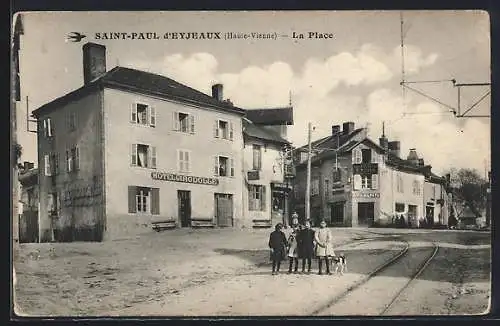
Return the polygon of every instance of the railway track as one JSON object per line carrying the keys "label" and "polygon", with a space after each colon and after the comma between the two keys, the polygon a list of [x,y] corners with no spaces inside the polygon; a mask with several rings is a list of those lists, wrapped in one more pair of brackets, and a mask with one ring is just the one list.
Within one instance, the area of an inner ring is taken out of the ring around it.
{"label": "railway track", "polygon": [[[413,248],[407,240],[399,240],[405,244],[403,249],[372,271],[364,278],[360,280],[313,311],[311,315],[345,315],[344,311],[349,311],[353,305],[366,307],[364,314],[373,315],[386,315],[401,295],[410,285],[425,269],[436,255],[439,249],[438,244],[434,243],[429,255],[429,247],[417,247]],[[378,276],[383,277],[384,273],[390,275],[395,273],[395,268],[399,262],[405,269],[405,273],[404,278],[398,277],[397,281],[385,282],[376,282]],[[421,262],[415,266],[416,261]],[[416,255],[419,259],[414,259]],[[361,314],[358,312],[353,314]]]}

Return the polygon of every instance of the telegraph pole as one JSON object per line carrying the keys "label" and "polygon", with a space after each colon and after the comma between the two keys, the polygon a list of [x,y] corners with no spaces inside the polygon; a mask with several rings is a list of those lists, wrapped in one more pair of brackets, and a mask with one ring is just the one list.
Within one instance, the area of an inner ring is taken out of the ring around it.
{"label": "telegraph pole", "polygon": [[306,221],[311,219],[310,218],[310,196],[311,188],[310,190],[311,184],[311,138],[312,128],[311,123],[308,123],[308,145],[307,166],[307,176],[306,187],[305,206]]}

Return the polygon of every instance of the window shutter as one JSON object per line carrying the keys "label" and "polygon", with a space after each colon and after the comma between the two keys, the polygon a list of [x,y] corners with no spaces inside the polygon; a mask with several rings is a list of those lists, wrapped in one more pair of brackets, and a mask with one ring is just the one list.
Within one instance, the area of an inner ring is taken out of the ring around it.
{"label": "window shutter", "polygon": [[219,138],[219,131],[218,120],[215,120],[214,127],[214,137]]}
{"label": "window shutter", "polygon": [[75,146],[75,155],[74,162],[75,170],[79,170],[80,167],[79,162],[79,157],[80,159],[79,152],[79,147]]}
{"label": "window shutter", "polygon": [[233,128],[233,123],[231,122],[229,122],[229,129],[230,127],[229,134],[229,139],[232,140],[233,140],[233,133],[234,135]]}
{"label": "window shutter", "polygon": [[136,187],[134,186],[128,186],[128,212],[131,213],[135,213],[137,212],[136,197]]}
{"label": "window shutter", "polygon": [[137,106],[135,103],[131,105],[131,123],[137,123]]}
{"label": "window shutter", "polygon": [[132,144],[131,149],[131,165],[133,166],[137,166],[137,144]]}
{"label": "window shutter", "polygon": [[190,170],[190,151],[185,151],[184,154],[185,170],[187,172],[191,171]]}
{"label": "window shutter", "polygon": [[47,124],[47,120],[43,120],[43,132],[45,137],[49,136],[48,135]]}
{"label": "window shutter", "polygon": [[173,112],[173,130],[178,131],[180,130],[179,113],[177,112]]}
{"label": "window shutter", "polygon": [[155,127],[156,125],[156,112],[155,108],[150,106],[149,108],[150,116],[150,125],[151,127]]}
{"label": "window shutter", "polygon": [[45,170],[45,174],[46,176],[50,176],[52,175],[51,171],[50,160],[50,156],[48,155],[44,155]]}
{"label": "window shutter", "polygon": [[217,177],[219,174],[219,169],[218,160],[218,156],[214,156],[214,173]]}
{"label": "window shutter", "polygon": [[378,154],[374,151],[372,149],[371,163],[376,163],[380,162],[378,160]]}
{"label": "window shutter", "polygon": [[358,190],[361,189],[362,180],[361,175],[357,174],[353,176],[353,186],[354,190]]}
{"label": "window shutter", "polygon": [[67,172],[71,172],[70,156],[69,150],[66,150],[66,168]]}
{"label": "window shutter", "polygon": [[51,118],[48,118],[47,121],[47,127],[48,133],[48,137],[52,137],[53,133],[52,125],[51,122]]}
{"label": "window shutter", "polygon": [[261,191],[261,210],[264,211],[266,210],[266,187],[264,186],[262,186],[260,187]]}
{"label": "window shutter", "polygon": [[54,154],[54,162],[55,174],[59,174],[59,169],[60,155],[61,154],[58,153]]}
{"label": "window shutter", "polygon": [[372,174],[371,179],[372,185],[372,189],[378,189],[378,174]]}
{"label": "window shutter", "polygon": [[155,215],[159,215],[160,214],[159,199],[159,188],[152,188],[151,191],[151,214]]}
{"label": "window shutter", "polygon": [[190,133],[194,134],[195,132],[195,119],[194,115],[189,115],[190,129]]}
{"label": "window shutter", "polygon": [[156,148],[155,146],[151,146],[151,162],[150,167],[152,168],[156,168],[157,161],[157,157]]}
{"label": "window shutter", "polygon": [[361,149],[357,148],[356,150],[355,148],[355,163],[358,164],[362,163],[362,153]]}
{"label": "window shutter", "polygon": [[234,177],[234,162],[233,158],[230,158],[230,176],[233,177]]}

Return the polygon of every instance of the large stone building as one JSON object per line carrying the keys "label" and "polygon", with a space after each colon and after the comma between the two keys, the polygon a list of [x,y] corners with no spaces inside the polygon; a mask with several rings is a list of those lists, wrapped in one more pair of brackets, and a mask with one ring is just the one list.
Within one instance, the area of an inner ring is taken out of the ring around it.
{"label": "large stone building", "polygon": [[[325,219],[331,226],[359,226],[386,225],[394,223],[396,216],[403,216],[409,225],[417,226],[424,217],[432,213],[434,221],[445,221],[446,210],[441,211],[440,207],[447,205],[442,201],[445,181],[430,172],[431,167],[423,165],[423,160],[418,158],[416,162],[410,159],[400,159],[400,141],[389,141],[383,134],[378,144],[368,138],[366,128],[354,129],[354,122],[345,122],[342,127],[338,125],[332,126],[332,135],[312,142],[311,171],[311,191],[310,196],[311,218],[316,226],[320,219]],[[307,145],[295,150],[296,172],[294,195],[294,204],[301,217],[305,216],[305,201],[307,169]],[[437,190],[430,185],[444,185]],[[425,190],[435,191],[426,197]]]}
{"label": "large stone building", "polygon": [[[246,183],[243,150],[244,146],[243,121],[246,111],[223,99],[222,84],[212,86],[212,97],[166,77],[120,66],[106,72],[106,51],[104,46],[87,42],[83,47],[84,82],[83,86],[42,106],[33,112],[38,121],[38,158],[40,190],[40,225],[42,241],[102,240],[118,238],[151,231],[151,223],[172,226],[252,226],[252,221],[246,212]],[[283,176],[269,176],[269,181],[281,181]],[[271,143],[280,145],[287,141],[281,139]]]}

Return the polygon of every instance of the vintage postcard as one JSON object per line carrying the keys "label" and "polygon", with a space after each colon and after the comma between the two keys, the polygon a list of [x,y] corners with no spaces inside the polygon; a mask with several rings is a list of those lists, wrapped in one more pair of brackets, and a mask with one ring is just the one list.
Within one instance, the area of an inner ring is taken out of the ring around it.
{"label": "vintage postcard", "polygon": [[21,316],[354,316],[476,315],[489,313],[491,296],[490,87],[490,20],[487,11],[367,11],[157,12],[20,12],[12,18],[12,86],[13,292],[13,314]]}

